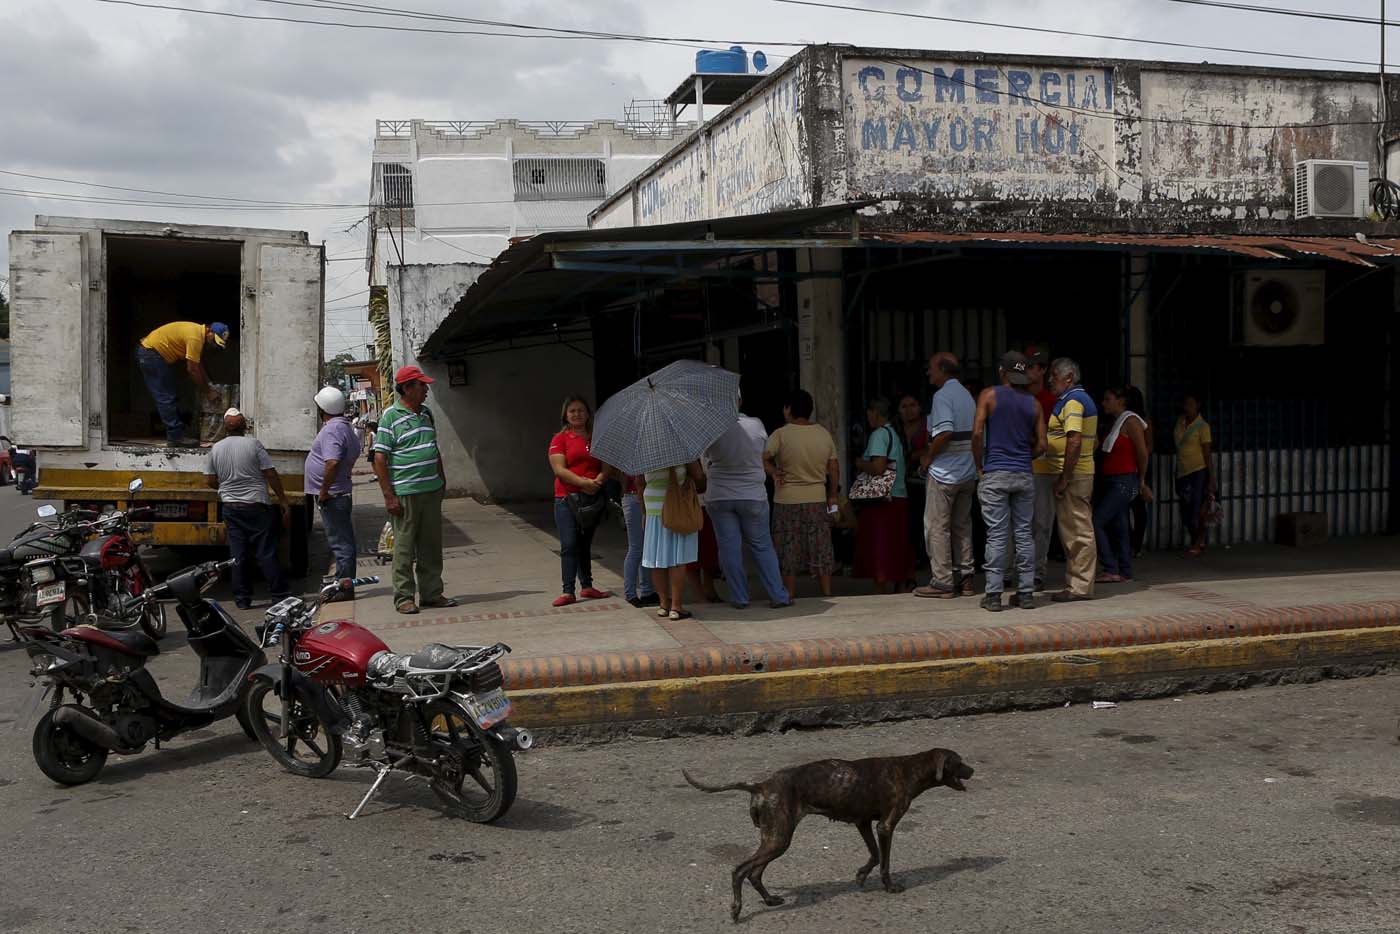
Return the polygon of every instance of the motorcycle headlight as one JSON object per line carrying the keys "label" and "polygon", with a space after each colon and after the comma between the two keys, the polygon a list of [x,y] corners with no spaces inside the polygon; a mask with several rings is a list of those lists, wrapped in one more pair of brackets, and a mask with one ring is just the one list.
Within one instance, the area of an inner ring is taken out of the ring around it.
{"label": "motorcycle headlight", "polygon": [[33,582],[37,584],[42,584],[50,582],[55,579],[55,569],[50,565],[45,565],[33,568],[31,573]]}

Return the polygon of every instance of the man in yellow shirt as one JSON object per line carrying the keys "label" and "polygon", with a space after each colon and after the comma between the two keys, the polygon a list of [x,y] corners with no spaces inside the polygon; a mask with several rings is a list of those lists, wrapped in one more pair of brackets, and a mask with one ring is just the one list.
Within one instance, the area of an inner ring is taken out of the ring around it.
{"label": "man in yellow shirt", "polygon": [[183,360],[188,374],[211,402],[220,402],[220,395],[211,385],[201,362],[204,346],[225,347],[229,336],[228,325],[217,322],[206,325],[193,322],[176,321],[166,324],[152,331],[141,340],[136,352],[137,360],[146,384],[166,428],[168,447],[198,447],[199,441],[184,439],[185,427],[178,412],[176,367]]}
{"label": "man in yellow shirt", "polygon": [[1080,386],[1080,368],[1072,358],[1058,358],[1052,362],[1049,375],[1052,390],[1058,395],[1047,428],[1047,450],[1043,459],[1056,477],[1053,486],[1057,526],[1066,555],[1066,588],[1051,597],[1053,602],[1068,602],[1092,599],[1097,567],[1097,551],[1091,504],[1095,468],[1094,451],[1097,441],[1098,412],[1093,400]]}

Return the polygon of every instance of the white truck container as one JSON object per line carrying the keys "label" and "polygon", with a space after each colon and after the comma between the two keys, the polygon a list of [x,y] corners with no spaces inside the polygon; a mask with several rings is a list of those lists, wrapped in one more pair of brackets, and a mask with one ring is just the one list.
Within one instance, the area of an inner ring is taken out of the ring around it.
{"label": "white truck container", "polygon": [[[264,443],[294,505],[294,520],[284,548],[294,573],[304,573],[312,512],[303,488],[304,459],[319,426],[312,397],[319,387],[323,344],[324,254],[303,232],[151,222],[39,216],[33,229],[9,234],[12,355],[12,439],[38,449],[40,484],[35,495],[76,503],[125,507],[129,480],[142,476],[141,504],[155,506],[155,518],[133,529],[142,543],[168,545],[220,545],[226,540],[217,497],[203,477],[208,448],[167,449],[161,424],[134,357],[140,339],[167,321],[226,322],[232,331],[226,349],[206,348],[203,363],[212,383],[231,385],[256,437]],[[181,371],[179,408],[194,417],[200,412],[200,393]],[[187,419],[189,437],[197,437],[197,418]]]}

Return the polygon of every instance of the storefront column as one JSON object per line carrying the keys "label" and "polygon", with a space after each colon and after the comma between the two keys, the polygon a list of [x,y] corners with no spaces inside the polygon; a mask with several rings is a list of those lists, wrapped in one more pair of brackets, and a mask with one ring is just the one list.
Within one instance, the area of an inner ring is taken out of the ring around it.
{"label": "storefront column", "polygon": [[1130,254],[1128,266],[1128,293],[1130,300],[1127,317],[1128,382],[1147,392],[1149,384],[1150,317],[1150,267],[1148,254],[1143,253]]}
{"label": "storefront column", "polygon": [[[797,289],[799,367],[800,385],[814,396],[815,420],[830,431],[836,443],[839,463],[847,463],[846,377],[842,279],[835,275],[821,278],[798,278]],[[806,249],[797,251],[797,270],[800,275],[811,272],[839,273],[842,268],[842,251],[834,249]]]}

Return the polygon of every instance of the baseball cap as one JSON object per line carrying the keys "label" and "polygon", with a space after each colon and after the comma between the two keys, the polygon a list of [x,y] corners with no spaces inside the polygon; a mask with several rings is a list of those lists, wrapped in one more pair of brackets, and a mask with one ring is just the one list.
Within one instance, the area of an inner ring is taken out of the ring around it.
{"label": "baseball cap", "polygon": [[1029,362],[1024,354],[1016,351],[1008,351],[1001,358],[1000,367],[1013,385],[1028,385],[1030,381],[1027,370],[1028,370]]}
{"label": "baseball cap", "polygon": [[428,384],[434,383],[434,379],[425,375],[419,367],[410,365],[399,368],[396,372],[394,378],[394,383],[396,386],[412,382],[422,382]]}
{"label": "baseball cap", "polygon": [[210,329],[214,336],[215,345],[221,348],[225,347],[230,333],[228,325],[220,322],[215,322],[210,325]]}
{"label": "baseball cap", "polygon": [[1048,367],[1048,356],[1044,351],[1037,348],[1033,351],[1026,354],[1027,363],[1031,366],[1037,366]]}
{"label": "baseball cap", "polygon": [[226,410],[223,417],[226,419],[242,417],[241,411],[235,407],[231,407]]}

